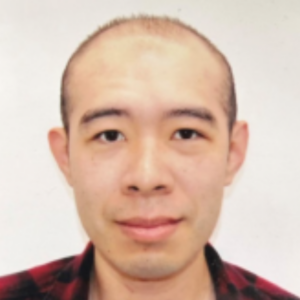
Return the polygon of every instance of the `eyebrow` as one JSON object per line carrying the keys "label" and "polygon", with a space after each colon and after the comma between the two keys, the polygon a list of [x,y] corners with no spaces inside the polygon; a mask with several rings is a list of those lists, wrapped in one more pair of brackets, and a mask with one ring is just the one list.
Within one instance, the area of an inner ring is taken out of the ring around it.
{"label": "eyebrow", "polygon": [[[204,121],[214,126],[216,125],[216,120],[212,113],[208,109],[201,107],[193,108],[188,107],[184,108],[180,108],[172,109],[164,113],[163,119],[167,119],[181,117],[187,117],[194,118],[199,120]],[[112,108],[105,108],[92,110],[85,113],[82,117],[80,121],[80,125],[86,125],[98,119],[106,117],[123,117],[130,118],[131,116],[130,112],[125,109],[116,108],[110,107]]]}

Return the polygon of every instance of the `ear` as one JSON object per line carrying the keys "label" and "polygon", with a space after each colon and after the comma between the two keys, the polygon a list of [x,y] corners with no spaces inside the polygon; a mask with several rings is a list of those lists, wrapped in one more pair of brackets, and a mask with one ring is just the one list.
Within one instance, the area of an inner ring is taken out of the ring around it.
{"label": "ear", "polygon": [[72,185],[71,182],[70,166],[69,161],[68,140],[68,136],[63,128],[54,128],[49,131],[48,135],[48,139],[51,150],[54,157],[60,169],[63,173],[65,177],[69,184],[70,185]]}
{"label": "ear", "polygon": [[225,185],[231,184],[235,175],[238,171],[242,165],[245,159],[248,143],[249,132],[248,129],[248,123],[239,121],[241,122],[236,122],[232,130],[230,140],[228,158],[226,174]]}

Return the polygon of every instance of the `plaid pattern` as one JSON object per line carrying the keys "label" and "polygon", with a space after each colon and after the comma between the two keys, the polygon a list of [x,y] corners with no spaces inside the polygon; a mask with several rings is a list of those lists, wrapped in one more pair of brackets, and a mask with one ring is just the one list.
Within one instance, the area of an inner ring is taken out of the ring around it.
{"label": "plaid pattern", "polygon": [[[66,258],[56,261],[22,272],[0,278],[0,300],[88,300],[89,278],[93,264],[93,259],[94,247],[90,242],[84,252],[78,256]],[[205,248],[205,253],[215,288],[217,300],[248,300],[252,299],[259,300],[268,300],[272,299],[281,300],[300,300],[300,298],[296,297],[263,279],[243,269],[228,263],[223,262],[212,246],[208,244]]]}

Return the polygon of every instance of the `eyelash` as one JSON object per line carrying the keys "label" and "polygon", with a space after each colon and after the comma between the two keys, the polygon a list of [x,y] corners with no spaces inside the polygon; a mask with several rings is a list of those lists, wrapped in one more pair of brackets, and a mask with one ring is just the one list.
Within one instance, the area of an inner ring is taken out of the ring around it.
{"label": "eyelash", "polygon": [[[180,129],[176,131],[176,133],[182,131],[180,132],[184,131],[193,132],[191,133],[196,133],[197,137],[203,138],[204,136],[204,135],[195,130],[186,128],[182,128],[184,129]],[[117,130],[108,130],[101,132],[95,135],[93,139],[96,140],[100,138],[103,134],[108,133],[114,132],[115,133],[121,133]],[[111,141],[108,143],[112,143],[116,141]],[[182,139],[185,140],[192,140],[190,139]]]}

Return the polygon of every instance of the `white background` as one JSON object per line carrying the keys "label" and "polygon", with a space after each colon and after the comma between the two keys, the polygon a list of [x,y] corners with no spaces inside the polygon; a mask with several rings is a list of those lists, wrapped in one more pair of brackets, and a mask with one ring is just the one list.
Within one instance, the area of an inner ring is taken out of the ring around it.
{"label": "white background", "polygon": [[77,217],[71,191],[67,186],[52,159],[47,142],[47,132],[50,127],[60,124],[59,107],[59,91],[61,74],[70,55],[80,42],[100,25],[114,17],[138,12],[162,14],[178,17],[192,25],[209,37],[227,56],[232,65],[236,80],[239,105],[239,118],[249,120],[251,137],[247,161],[224,201],[223,213],[212,240],[224,259],[246,268],[295,293],[300,294],[300,101],[300,0],[174,0],[170,1],[160,0],[105,1],[101,0],[0,0],[0,275],[9,273],[82,251],[87,241]]}

